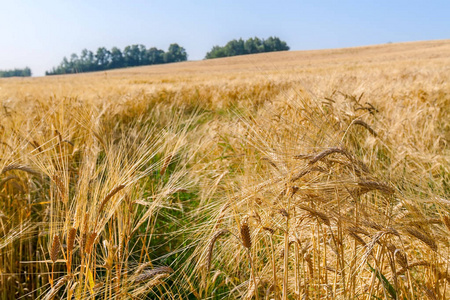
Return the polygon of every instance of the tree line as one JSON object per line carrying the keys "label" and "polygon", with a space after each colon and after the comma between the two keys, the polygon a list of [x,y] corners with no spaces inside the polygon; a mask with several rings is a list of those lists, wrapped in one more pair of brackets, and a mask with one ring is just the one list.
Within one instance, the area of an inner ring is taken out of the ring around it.
{"label": "tree line", "polygon": [[[100,71],[119,68],[168,63],[186,61],[188,56],[186,50],[175,43],[169,46],[168,51],[164,51],[155,47],[147,48],[143,44],[138,44],[127,46],[122,50],[116,47],[109,50],[104,47],[98,48],[96,52],[85,49],[81,51],[80,55],[73,53],[69,58],[65,57],[59,65],[44,73],[47,75],[53,75]],[[208,59],[233,56],[266,52],[281,51],[285,51],[290,49],[286,42],[272,36],[266,39],[261,39],[257,37],[251,38],[244,41],[242,38],[229,41],[225,46],[215,46],[206,54],[205,59]],[[0,77],[23,76],[31,76],[31,70],[27,67],[24,69],[18,69],[6,71],[0,71]]]}
{"label": "tree line", "polygon": [[218,46],[214,46],[211,51],[206,54],[205,59],[208,59],[241,55],[258,53],[278,51],[285,51],[290,49],[286,42],[282,41],[277,37],[270,37],[266,39],[260,39],[256,37],[254,38],[250,38],[244,41],[241,37],[238,41],[236,39],[229,41],[224,47]]}
{"label": "tree line", "polygon": [[65,56],[60,64],[44,74],[48,75],[67,74],[107,70],[111,69],[129,67],[168,63],[175,62],[186,61],[188,56],[184,48],[175,43],[170,45],[167,53],[154,47],[147,49],[143,44],[126,46],[123,51],[116,47],[109,50],[104,47],[99,47],[95,53],[86,49],[82,50],[80,55],[72,54],[69,59]]}
{"label": "tree line", "polygon": [[24,69],[4,70],[0,70],[0,77],[30,77],[32,74],[31,70],[29,67],[25,67]]}

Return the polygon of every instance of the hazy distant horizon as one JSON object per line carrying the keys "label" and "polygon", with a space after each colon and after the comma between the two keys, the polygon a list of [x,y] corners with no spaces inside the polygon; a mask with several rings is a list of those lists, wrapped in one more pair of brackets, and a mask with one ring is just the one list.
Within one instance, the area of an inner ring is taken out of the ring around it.
{"label": "hazy distant horizon", "polygon": [[29,0],[3,2],[0,14],[0,25],[2,29],[2,43],[0,49],[0,70],[30,67],[34,76],[40,76],[60,63],[65,55],[68,59],[72,53],[78,54],[85,48],[94,52],[100,47],[123,49],[127,45],[142,44],[148,47],[156,47],[165,51],[171,43],[176,43],[185,48],[189,56],[187,60],[201,60],[214,45],[223,45],[231,39],[276,36],[287,42],[292,51],[355,47],[390,43],[450,39],[450,22],[447,15],[450,10],[450,1],[436,1],[428,3],[420,1],[379,1],[375,2],[349,1],[340,2],[324,1],[319,4],[302,1],[283,1],[274,6],[273,1],[234,1],[221,2],[197,1],[193,2],[181,1],[148,1],[142,0],[125,3],[121,1],[65,1],[47,0],[36,2]]}

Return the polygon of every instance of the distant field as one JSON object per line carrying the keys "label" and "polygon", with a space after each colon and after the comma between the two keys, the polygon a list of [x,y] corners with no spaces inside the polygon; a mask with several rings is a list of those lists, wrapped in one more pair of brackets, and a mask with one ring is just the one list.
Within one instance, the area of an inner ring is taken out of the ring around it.
{"label": "distant field", "polygon": [[52,77],[0,79],[1,124],[0,131],[0,299],[220,299],[450,299],[450,39],[328,50],[279,52]]}

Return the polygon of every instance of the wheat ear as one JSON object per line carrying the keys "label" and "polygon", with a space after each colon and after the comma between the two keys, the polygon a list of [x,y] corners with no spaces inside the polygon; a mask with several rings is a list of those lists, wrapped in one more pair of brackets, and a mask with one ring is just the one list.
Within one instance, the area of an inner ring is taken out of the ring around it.
{"label": "wheat ear", "polygon": [[172,154],[168,155],[165,159],[162,167],[160,172],[160,176],[163,177],[166,171],[168,166],[170,163],[172,159]]}
{"label": "wheat ear", "polygon": [[105,197],[101,203],[99,210],[99,213],[102,212],[102,211],[104,207],[111,198],[126,186],[123,184],[120,185],[112,189]]}
{"label": "wheat ear", "polygon": [[18,170],[22,171],[35,175],[39,175],[39,172],[35,170],[30,167],[24,165],[18,164],[10,164],[2,169],[1,173],[3,174],[4,173],[11,170]]}
{"label": "wheat ear", "polygon": [[450,231],[450,217],[446,216],[443,216],[443,222],[449,231]]}
{"label": "wheat ear", "polygon": [[74,243],[76,235],[76,228],[72,227],[71,229],[70,227],[67,237],[67,266],[69,275],[71,273],[72,255],[73,250],[74,246]]}
{"label": "wheat ear", "polygon": [[92,250],[92,248],[96,238],[97,238],[97,234],[96,232],[92,232],[87,240],[85,247],[85,252],[88,254],[90,254]]}
{"label": "wheat ear", "polygon": [[160,266],[162,267],[153,268],[155,269],[145,271],[138,275],[134,277],[133,281],[134,283],[138,283],[150,280],[159,275],[163,275],[167,276],[173,273],[173,269],[169,267],[165,266]]}
{"label": "wheat ear", "polygon": [[50,253],[50,257],[53,263],[55,263],[57,259],[59,253],[60,247],[60,240],[59,235],[56,234],[53,239],[52,245]]}
{"label": "wheat ear", "polygon": [[426,234],[421,232],[414,228],[408,227],[410,228],[406,228],[406,231],[411,235],[415,237],[423,242],[427,245],[434,251],[436,252],[437,250],[437,245],[435,241],[427,235]]}
{"label": "wheat ear", "polygon": [[250,231],[247,220],[246,218],[242,223],[240,228],[240,232],[243,246],[248,249],[252,248],[251,247],[251,238]]}
{"label": "wheat ear", "polygon": [[309,212],[310,215],[316,217],[322,221],[322,222],[328,226],[332,225],[331,224],[330,219],[327,215],[312,208],[308,207],[304,205],[298,205],[298,207]]}
{"label": "wheat ear", "polygon": [[359,125],[367,129],[369,132],[370,133],[375,137],[377,137],[377,134],[368,124],[361,120],[357,119],[353,121],[352,124],[357,125]]}
{"label": "wheat ear", "polygon": [[339,153],[344,155],[348,157],[349,155],[346,150],[343,149],[338,147],[333,147],[323,151],[312,158],[308,163],[310,165],[311,165],[322,159],[331,154],[335,153]]}
{"label": "wheat ear", "polygon": [[50,300],[53,299],[64,284],[68,281],[69,277],[69,275],[66,275],[60,279],[51,289],[49,293],[42,299],[46,300]]}
{"label": "wheat ear", "polygon": [[242,243],[245,248],[247,248],[247,251],[251,269],[251,276],[253,279],[253,283],[250,279],[249,284],[249,291],[251,291],[254,287],[255,293],[255,298],[258,300],[258,293],[257,280],[255,274],[254,266],[254,262],[253,262],[250,249],[252,245],[250,230],[249,226],[248,225],[248,217],[246,216],[243,221],[240,228],[240,231]]}
{"label": "wheat ear", "polygon": [[50,252],[50,257],[53,263],[52,264],[51,278],[50,281],[52,288],[53,286],[54,268],[55,263],[57,260],[60,248],[60,240],[59,235],[55,234],[53,239],[52,246]]}
{"label": "wheat ear", "polygon": [[212,259],[213,249],[214,251],[214,246],[219,237],[229,232],[227,229],[223,229],[214,233],[208,245],[208,249],[206,261],[206,265],[207,273],[210,269]]}

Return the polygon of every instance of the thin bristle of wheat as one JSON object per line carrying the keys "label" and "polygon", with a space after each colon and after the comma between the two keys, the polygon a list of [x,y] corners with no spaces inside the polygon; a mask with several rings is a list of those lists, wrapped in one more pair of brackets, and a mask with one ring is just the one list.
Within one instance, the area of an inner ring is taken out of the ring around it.
{"label": "thin bristle of wheat", "polygon": [[2,169],[1,173],[3,174],[4,173],[13,170],[18,170],[26,172],[34,175],[38,175],[40,173],[30,167],[24,165],[18,164],[10,164]]}
{"label": "thin bristle of wheat", "polygon": [[138,283],[146,281],[147,281],[154,278],[159,275],[165,275],[165,276],[169,275],[173,273],[173,269],[169,267],[165,266],[160,266],[162,267],[158,267],[151,270],[147,270],[140,274],[134,277],[133,283]]}
{"label": "thin bristle of wheat", "polygon": [[409,227],[405,229],[409,234],[415,237],[423,242],[430,247],[433,251],[437,251],[437,245],[435,241],[426,234],[421,232],[414,228],[410,227]]}
{"label": "thin bristle of wheat", "polygon": [[361,120],[357,119],[353,121],[352,124],[357,125],[359,125],[367,129],[373,136],[377,137],[377,134],[368,124]]}
{"label": "thin bristle of wheat", "polygon": [[240,230],[241,237],[244,248],[245,247],[249,249],[251,248],[251,238],[250,231],[247,220],[246,218],[241,225]]}
{"label": "thin bristle of wheat", "polygon": [[56,234],[53,239],[52,245],[50,253],[50,257],[53,263],[55,263],[57,259],[60,249],[60,240],[59,235]]}
{"label": "thin bristle of wheat", "polygon": [[208,246],[208,250],[207,254],[206,263],[207,270],[209,270],[211,265],[213,250],[214,250],[214,246],[219,237],[229,232],[228,231],[227,229],[223,229],[214,233],[214,234],[209,242]]}
{"label": "thin bristle of wheat", "polygon": [[120,185],[112,189],[105,197],[101,203],[99,210],[99,212],[103,212],[102,211],[104,207],[111,198],[126,186],[123,184]]}
{"label": "thin bristle of wheat", "polygon": [[75,238],[77,229],[73,227],[71,229],[70,227],[67,237],[67,249],[69,253],[73,251]]}

